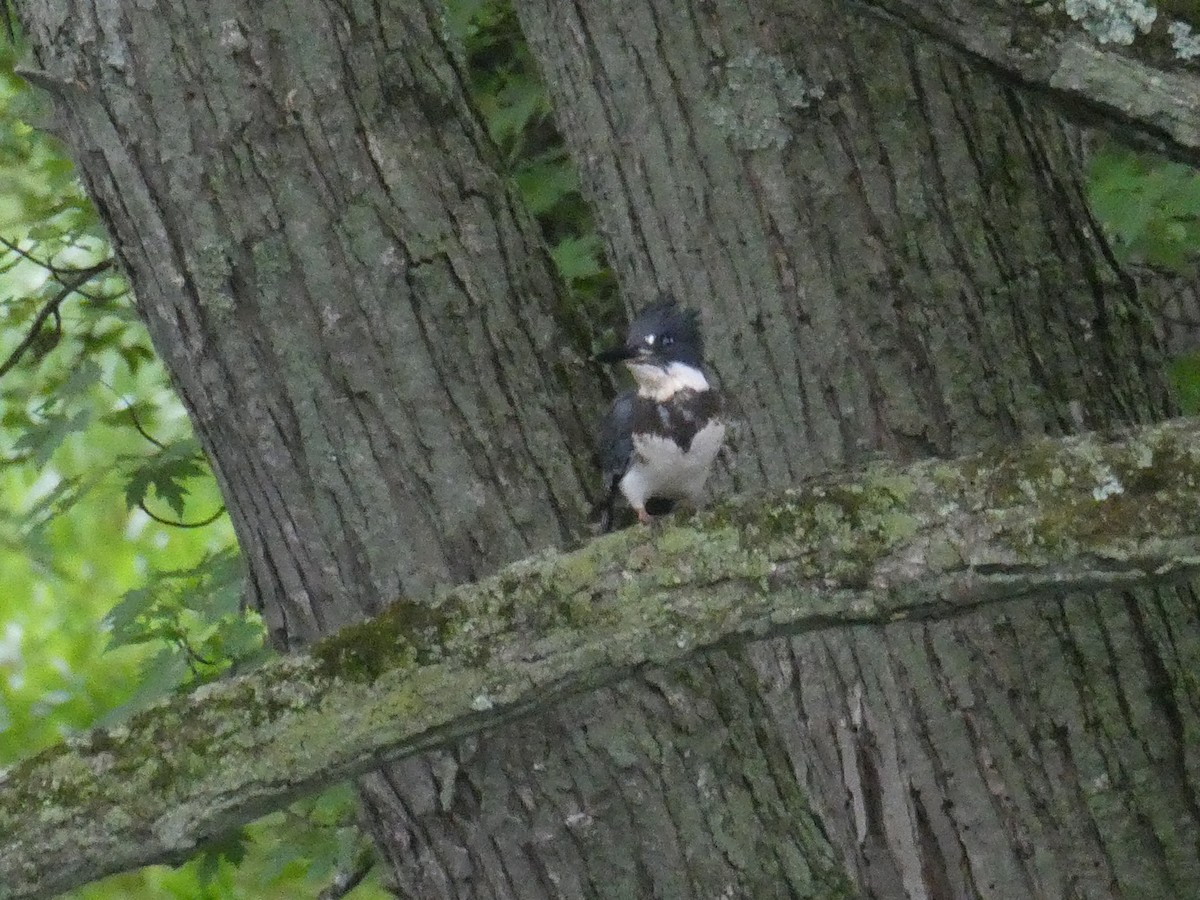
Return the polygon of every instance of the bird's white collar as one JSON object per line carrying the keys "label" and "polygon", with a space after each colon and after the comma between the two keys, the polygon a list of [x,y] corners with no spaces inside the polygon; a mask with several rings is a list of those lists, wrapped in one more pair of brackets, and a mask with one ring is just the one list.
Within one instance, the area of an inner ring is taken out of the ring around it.
{"label": "bird's white collar", "polygon": [[700,392],[708,390],[710,386],[703,372],[696,367],[680,362],[672,362],[665,368],[655,365],[633,362],[627,364],[637,383],[638,395],[660,402],[667,400],[680,390],[689,390]]}

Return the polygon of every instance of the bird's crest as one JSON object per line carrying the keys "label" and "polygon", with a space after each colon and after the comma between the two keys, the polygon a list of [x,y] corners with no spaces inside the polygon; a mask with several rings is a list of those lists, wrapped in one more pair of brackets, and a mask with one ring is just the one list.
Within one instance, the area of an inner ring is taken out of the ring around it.
{"label": "bird's crest", "polygon": [[640,311],[631,323],[627,343],[631,348],[651,342],[656,349],[667,351],[672,345],[677,349],[670,355],[694,356],[697,361],[703,357],[703,339],[700,328],[699,311],[692,309],[681,308],[673,298],[654,303]]}

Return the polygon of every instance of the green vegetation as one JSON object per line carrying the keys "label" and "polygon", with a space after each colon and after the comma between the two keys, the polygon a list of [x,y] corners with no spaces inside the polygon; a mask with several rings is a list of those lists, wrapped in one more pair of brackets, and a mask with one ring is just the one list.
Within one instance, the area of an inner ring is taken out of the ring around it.
{"label": "green vegetation", "polygon": [[1108,145],[1094,156],[1090,169],[1089,198],[1093,211],[1102,224],[1116,254],[1120,261],[1195,276],[1200,260],[1200,174],[1190,167],[1156,158],[1116,145]]}

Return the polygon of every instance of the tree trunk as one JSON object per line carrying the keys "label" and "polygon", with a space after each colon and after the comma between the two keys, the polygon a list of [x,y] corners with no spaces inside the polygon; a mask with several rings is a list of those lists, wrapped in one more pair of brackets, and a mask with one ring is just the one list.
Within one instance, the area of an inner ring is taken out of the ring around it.
{"label": "tree trunk", "polygon": [[878,450],[901,456],[946,454],[1035,432],[1056,432],[1162,415],[1168,408],[1155,351],[1130,281],[1116,267],[1088,217],[1069,128],[1036,104],[893,25],[846,13],[846,4],[627,2],[564,5],[546,0],[516,0],[554,101],[560,124],[578,160],[624,291],[635,299],[665,290],[705,307],[712,364],[737,400],[746,425],[740,452],[740,484],[778,483],[849,463]]}
{"label": "tree trunk", "polygon": [[[1169,412],[1155,345],[1131,280],[1119,270],[1086,213],[1071,129],[1038,105],[895,26],[824,3],[574,4],[516,0],[628,295],[669,289],[707,308],[714,364],[746,419],[739,484],[772,483],[853,462],[872,449],[900,456],[956,452],[1025,435],[1147,419]],[[1018,609],[983,612],[952,622],[841,630],[753,647],[737,671],[771,713],[758,730],[779,743],[861,891],[871,897],[1176,896],[1196,877],[1200,817],[1193,780],[1200,759],[1178,726],[1194,695],[1171,693],[1196,650],[1196,599],[1186,587],[1154,593],[1036,598]]]}
{"label": "tree trunk", "polygon": [[[289,647],[437,582],[465,579],[569,534],[579,523],[588,457],[581,428],[599,414],[599,396],[532,228],[501,183],[440,31],[436,3],[365,3],[57,4],[21,4],[32,42],[60,102],[65,132],[134,282],[140,305],[221,479],[260,605],[278,643]],[[733,485],[777,485],[882,451],[901,457],[953,452],[1032,433],[1155,419],[1169,409],[1146,316],[1087,219],[1066,128],[1044,110],[894,26],[850,16],[837,4],[519,2],[630,301],[669,289],[705,310],[715,369],[744,421]],[[936,624],[900,623],[762,643],[604,689],[536,723],[513,724],[363,780],[364,815],[401,895],[416,897],[827,897],[846,890],[880,897],[1169,895],[1196,876],[1194,700],[1161,690],[1196,661],[1194,595],[1186,589],[1155,594],[1041,599]]]}
{"label": "tree trunk", "polygon": [[559,542],[580,525],[590,473],[587,423],[599,405],[598,378],[581,363],[586,341],[564,328],[568,311],[535,227],[495,172],[493,148],[465,98],[461,75],[446,51],[438,4],[397,4],[380,20],[373,5],[294,2],[203,4],[21,4],[43,76],[59,102],[60,126],[111,233],[153,337],[220,480],[251,576],[252,597],[281,647],[295,646],[380,609],[402,594],[425,594],[439,584],[473,579],[531,550]]}

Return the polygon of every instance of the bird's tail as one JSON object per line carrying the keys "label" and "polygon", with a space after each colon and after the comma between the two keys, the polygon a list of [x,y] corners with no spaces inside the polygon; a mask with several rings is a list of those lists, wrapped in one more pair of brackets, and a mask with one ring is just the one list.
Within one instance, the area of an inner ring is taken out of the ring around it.
{"label": "bird's tail", "polygon": [[[612,490],[602,499],[594,504],[588,516],[588,522],[597,522],[600,534],[606,534],[613,531],[616,523],[618,491],[614,483]],[[647,500],[646,511],[651,515],[656,517],[666,515],[672,512],[676,506],[676,500],[666,498],[652,497]]]}

